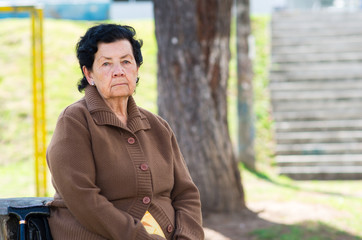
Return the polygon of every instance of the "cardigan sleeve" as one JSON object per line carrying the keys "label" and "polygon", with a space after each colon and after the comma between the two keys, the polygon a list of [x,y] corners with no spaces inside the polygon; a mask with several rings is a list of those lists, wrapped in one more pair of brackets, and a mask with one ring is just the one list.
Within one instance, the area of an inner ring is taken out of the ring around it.
{"label": "cardigan sleeve", "polygon": [[118,209],[100,193],[101,189],[95,184],[96,172],[92,151],[90,134],[86,124],[82,123],[75,118],[63,114],[58,120],[57,125],[47,152],[47,160],[52,175],[54,187],[65,203],[66,206],[79,223],[89,231],[108,239],[162,239],[158,236],[148,234],[141,222],[125,212]]}
{"label": "cardigan sleeve", "polygon": [[176,218],[176,228],[175,232],[174,239],[181,240],[185,240],[204,239],[204,232],[202,226],[201,204],[199,192],[196,186],[193,182],[190,175],[180,150],[174,134],[172,134],[172,145],[175,165],[174,166],[174,174],[175,180],[171,198],[172,198],[173,206],[175,210]]}

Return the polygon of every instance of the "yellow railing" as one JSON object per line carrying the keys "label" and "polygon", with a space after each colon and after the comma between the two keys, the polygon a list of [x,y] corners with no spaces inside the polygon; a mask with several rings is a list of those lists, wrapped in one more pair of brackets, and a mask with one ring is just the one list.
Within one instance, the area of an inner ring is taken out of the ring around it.
{"label": "yellow railing", "polygon": [[43,47],[43,9],[35,6],[0,6],[0,12],[29,12],[31,16],[32,46],[32,57],[33,79],[33,112],[34,144],[35,173],[36,189],[36,195],[39,197],[43,197],[47,195],[47,178],[46,155],[46,128],[45,107],[44,88],[45,90],[44,82]]}

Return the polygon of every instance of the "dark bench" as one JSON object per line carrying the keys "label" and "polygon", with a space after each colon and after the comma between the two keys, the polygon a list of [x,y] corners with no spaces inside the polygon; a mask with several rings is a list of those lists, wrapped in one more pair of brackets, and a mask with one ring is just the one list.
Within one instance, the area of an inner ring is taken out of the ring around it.
{"label": "dark bench", "polygon": [[48,210],[46,204],[54,198],[47,198],[30,197],[26,198],[0,198],[0,240],[18,240],[17,231],[19,225],[19,221],[26,217],[29,211],[33,211],[33,210],[41,212],[44,210]]}

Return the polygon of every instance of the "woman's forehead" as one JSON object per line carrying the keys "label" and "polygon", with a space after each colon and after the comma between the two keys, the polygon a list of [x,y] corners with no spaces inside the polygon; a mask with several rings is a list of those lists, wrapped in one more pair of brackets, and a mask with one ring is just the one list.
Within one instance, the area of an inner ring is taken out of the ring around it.
{"label": "woman's forehead", "polygon": [[112,58],[113,56],[122,57],[129,55],[133,56],[133,52],[132,47],[129,41],[127,40],[120,40],[118,41],[113,42],[109,43],[106,43],[102,42],[98,44],[98,50],[96,53],[96,57],[98,58],[102,57],[107,58]]}

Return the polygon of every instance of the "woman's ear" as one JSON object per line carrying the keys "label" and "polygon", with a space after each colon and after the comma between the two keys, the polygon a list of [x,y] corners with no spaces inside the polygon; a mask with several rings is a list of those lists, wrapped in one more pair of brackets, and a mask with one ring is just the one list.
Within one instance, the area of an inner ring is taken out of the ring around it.
{"label": "woman's ear", "polygon": [[89,84],[93,86],[94,84],[94,83],[91,72],[85,67],[87,66],[83,66],[82,69],[83,72]]}

